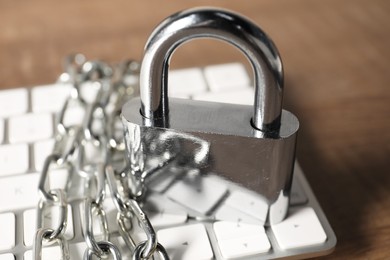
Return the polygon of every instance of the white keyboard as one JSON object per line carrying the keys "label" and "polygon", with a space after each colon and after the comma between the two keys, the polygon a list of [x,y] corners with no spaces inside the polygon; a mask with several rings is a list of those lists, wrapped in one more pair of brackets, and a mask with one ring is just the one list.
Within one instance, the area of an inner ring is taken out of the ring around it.
{"label": "white keyboard", "polygon": [[[235,259],[307,258],[331,253],[336,243],[336,238],[327,220],[313,194],[298,164],[296,164],[289,213],[284,222],[271,226],[264,226],[266,214],[262,201],[249,193],[229,183],[222,183],[211,177],[202,179],[202,189],[196,189],[185,181],[176,181],[174,173],[163,181],[149,185],[153,192],[145,204],[145,208],[157,233],[158,241],[166,248],[171,260]],[[39,199],[37,191],[39,176],[45,157],[51,153],[54,143],[53,137],[55,116],[68,96],[71,86],[63,83],[49,85],[0,91],[0,260],[32,260],[32,246],[35,234],[36,208]],[[235,63],[171,71],[169,75],[169,96],[176,97],[212,101],[246,104],[252,105],[254,96],[251,80],[242,64]],[[71,259],[82,260],[86,245],[83,238],[82,230],[80,197],[71,203],[68,218],[70,222],[65,235],[70,244]],[[116,221],[116,210],[110,198],[106,198],[105,205],[109,219],[109,229],[112,234],[112,239],[123,251],[124,259],[127,259],[125,246],[118,232]],[[57,246],[44,248],[43,253],[43,260],[60,259],[60,252]],[[66,120],[77,122],[83,117],[76,108]],[[57,185],[62,180],[53,179],[51,185]],[[198,218],[206,214],[211,217],[207,219]]]}

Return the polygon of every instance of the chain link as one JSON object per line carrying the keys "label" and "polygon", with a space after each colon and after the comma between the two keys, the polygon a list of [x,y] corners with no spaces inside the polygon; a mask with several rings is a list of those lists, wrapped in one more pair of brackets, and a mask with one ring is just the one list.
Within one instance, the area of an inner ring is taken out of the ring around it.
{"label": "chain link", "polygon": [[[132,182],[138,181],[130,178],[130,170],[124,159],[125,145],[119,117],[122,105],[126,101],[139,93],[138,84],[139,63],[132,61],[128,61],[121,64],[114,69],[103,62],[97,61],[86,61],[84,56],[78,54],[67,57],[65,64],[66,70],[60,77],[60,81],[71,83],[73,87],[70,96],[66,101],[56,118],[56,127],[55,144],[52,154],[47,157],[40,177],[38,189],[41,197],[37,211],[38,217],[37,230],[34,242],[33,253],[35,260],[41,259],[43,245],[57,242],[62,253],[62,259],[70,259],[68,244],[64,236],[68,222],[67,218],[68,212],[67,191],[71,185],[82,185],[76,189],[81,190],[83,200],[82,205],[84,209],[82,223],[84,237],[87,248],[84,254],[84,260],[93,259],[93,255],[100,259],[106,259],[110,254],[114,260],[121,260],[122,256],[117,246],[110,241],[110,231],[108,227],[107,215],[103,205],[106,198],[106,184],[108,184],[113,201],[118,211],[118,218],[119,232],[126,245],[130,250],[132,259],[152,259],[154,254],[158,255],[161,259],[169,259],[163,246],[158,243],[156,234],[147,216],[131,191]],[[77,175],[81,181],[76,182],[68,181],[63,189],[51,189],[48,180],[53,172],[53,168],[66,168],[70,175]],[[142,228],[148,239],[137,244],[132,237],[132,221],[137,221]],[[45,227],[44,218],[44,212],[54,208],[58,209],[57,220],[51,214],[51,223],[58,223],[56,227]],[[67,117],[73,108],[84,114],[80,123],[67,124]],[[92,98],[83,94],[83,88],[93,88],[97,94]],[[99,226],[102,234],[96,236],[93,229],[95,221]]]}

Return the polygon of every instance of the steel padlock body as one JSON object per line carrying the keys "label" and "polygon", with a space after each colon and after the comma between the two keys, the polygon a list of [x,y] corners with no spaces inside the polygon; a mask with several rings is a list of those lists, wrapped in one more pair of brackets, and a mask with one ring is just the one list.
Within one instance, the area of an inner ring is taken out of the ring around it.
{"label": "steel padlock body", "polygon": [[[265,220],[269,225],[282,221],[287,213],[295,158],[296,135],[299,125],[297,118],[289,112],[281,109],[283,78],[282,65],[277,51],[271,40],[253,23],[238,15],[227,11],[216,9],[194,9],[173,15],[166,20],[154,31],[147,44],[141,69],[140,82],[141,97],[125,104],[122,111],[128,162],[137,183],[134,188],[134,194],[141,193],[147,188],[148,180],[155,178],[163,178],[175,169],[182,168],[181,175],[192,174],[196,170],[198,178],[210,175],[221,180],[221,185],[230,182],[265,202],[267,215]],[[182,43],[197,37],[211,37],[224,40],[239,48],[246,56],[253,67],[256,89],[254,106],[237,105],[170,98],[168,104],[167,87],[168,65],[170,57],[176,47]]]}

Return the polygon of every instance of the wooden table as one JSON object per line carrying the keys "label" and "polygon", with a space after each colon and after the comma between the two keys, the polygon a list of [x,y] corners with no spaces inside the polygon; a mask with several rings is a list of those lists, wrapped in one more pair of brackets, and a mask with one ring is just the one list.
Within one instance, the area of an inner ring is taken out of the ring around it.
{"label": "wooden table", "polygon": [[[324,259],[390,259],[390,50],[390,1],[384,1],[324,0],[243,1],[161,1],[157,0],[139,1],[74,1],[0,1],[0,70],[1,88],[28,86],[53,82],[60,73],[62,58],[72,52],[81,52],[91,59],[100,59],[112,62],[118,62],[127,58],[141,59],[144,43],[155,25],[168,15],[188,7],[205,5],[220,6],[240,12],[255,21],[273,38],[284,60],[286,81],[284,107],[296,114],[301,122],[298,147],[298,158],[338,238],[338,244],[334,253]],[[187,67],[235,61],[245,61],[237,51],[225,44],[213,41],[195,41],[182,47],[173,57],[172,68]]]}

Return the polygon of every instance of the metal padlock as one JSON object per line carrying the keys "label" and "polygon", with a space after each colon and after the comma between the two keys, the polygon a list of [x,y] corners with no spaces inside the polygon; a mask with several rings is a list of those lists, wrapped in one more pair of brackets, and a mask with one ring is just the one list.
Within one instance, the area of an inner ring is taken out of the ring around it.
{"label": "metal padlock", "polygon": [[[146,45],[140,75],[140,98],[131,100],[123,108],[122,113],[127,151],[127,157],[133,177],[138,181],[134,188],[134,195],[142,193],[145,189],[149,180],[158,176],[162,178],[175,171],[181,174],[193,174],[195,169],[198,177],[212,175],[223,183],[229,183],[261,198],[267,208],[266,223],[273,224],[283,220],[287,212],[295,158],[296,135],[299,125],[297,118],[288,111],[282,110],[283,76],[282,64],[277,50],[273,43],[263,31],[252,22],[235,13],[218,9],[190,9],[167,18],[153,32]],[[168,68],[171,55],[178,46],[192,39],[205,37],[219,39],[238,47],[248,59],[253,68],[255,88],[254,108],[250,106],[216,103],[170,98],[168,103]],[[185,169],[178,172],[178,168]]]}

